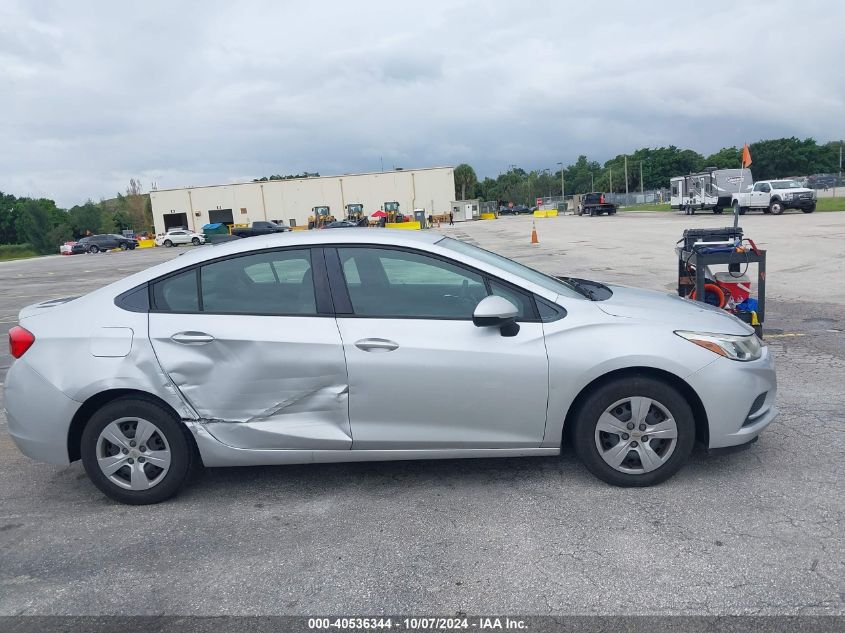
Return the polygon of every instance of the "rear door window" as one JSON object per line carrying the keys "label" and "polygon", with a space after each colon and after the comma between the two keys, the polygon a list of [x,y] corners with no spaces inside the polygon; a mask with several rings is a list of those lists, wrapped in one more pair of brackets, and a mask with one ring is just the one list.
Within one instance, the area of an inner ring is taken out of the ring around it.
{"label": "rear door window", "polygon": [[310,249],[258,253],[228,259],[201,266],[202,307],[204,312],[240,314],[303,315],[316,315],[316,301],[311,269]]}

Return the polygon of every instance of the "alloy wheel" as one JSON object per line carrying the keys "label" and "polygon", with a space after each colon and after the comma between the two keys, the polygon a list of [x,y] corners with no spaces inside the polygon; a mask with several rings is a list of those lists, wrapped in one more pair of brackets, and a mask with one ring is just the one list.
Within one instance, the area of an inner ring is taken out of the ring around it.
{"label": "alloy wheel", "polygon": [[595,428],[595,444],[602,459],[615,470],[628,474],[641,474],[650,472],[659,468],[668,461],[676,448],[678,436],[678,427],[669,410],[662,403],[647,397],[632,397],[618,400],[605,409],[599,418]]}
{"label": "alloy wheel", "polygon": [[116,420],[105,426],[98,436],[96,447],[96,460],[103,474],[114,484],[128,490],[148,490],[162,481],[170,468],[171,450],[164,433],[153,423],[141,418],[125,417]]}

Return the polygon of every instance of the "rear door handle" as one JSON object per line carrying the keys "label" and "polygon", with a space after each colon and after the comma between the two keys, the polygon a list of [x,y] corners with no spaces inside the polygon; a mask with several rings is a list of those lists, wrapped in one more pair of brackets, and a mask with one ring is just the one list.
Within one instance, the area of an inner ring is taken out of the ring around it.
{"label": "rear door handle", "polygon": [[174,334],[171,336],[171,340],[177,343],[188,345],[201,345],[209,343],[215,340],[213,336],[203,332],[191,331],[186,331]]}
{"label": "rear door handle", "polygon": [[390,340],[378,338],[365,338],[355,342],[355,346],[364,351],[373,352],[386,352],[395,350],[399,347],[398,343]]}

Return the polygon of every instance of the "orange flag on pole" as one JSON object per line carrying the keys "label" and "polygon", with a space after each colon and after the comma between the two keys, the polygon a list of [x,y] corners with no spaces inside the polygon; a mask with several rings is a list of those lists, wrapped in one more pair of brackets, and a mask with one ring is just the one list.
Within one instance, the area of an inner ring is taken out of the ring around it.
{"label": "orange flag on pole", "polygon": [[741,159],[743,168],[747,168],[752,164],[752,160],[750,150],[747,142],[742,149],[742,157]]}

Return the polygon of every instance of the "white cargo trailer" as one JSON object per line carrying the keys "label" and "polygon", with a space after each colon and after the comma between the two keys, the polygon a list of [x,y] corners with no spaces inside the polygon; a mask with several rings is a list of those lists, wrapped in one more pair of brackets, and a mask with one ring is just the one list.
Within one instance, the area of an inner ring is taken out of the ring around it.
{"label": "white cargo trailer", "polygon": [[684,210],[686,214],[693,214],[697,211],[711,210],[716,214],[721,214],[726,208],[731,209],[732,195],[739,192],[741,187],[745,187],[753,183],[751,169],[726,169],[708,168],[702,172],[671,178],[670,183],[671,189],[670,200],[671,208]]}

